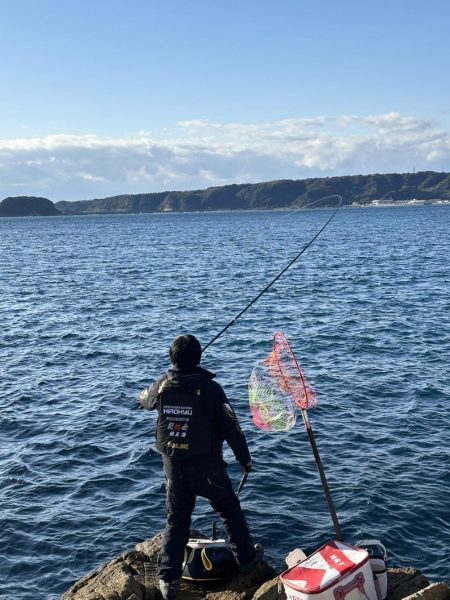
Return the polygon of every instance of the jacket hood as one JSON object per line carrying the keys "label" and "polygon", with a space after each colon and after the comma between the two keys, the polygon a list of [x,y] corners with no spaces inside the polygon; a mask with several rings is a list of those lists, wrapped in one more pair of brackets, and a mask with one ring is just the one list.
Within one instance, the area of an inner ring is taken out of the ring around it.
{"label": "jacket hood", "polygon": [[168,370],[166,375],[168,380],[179,385],[185,389],[191,391],[197,388],[201,388],[208,384],[215,376],[215,374],[202,367],[198,366],[192,369],[186,370],[173,368]]}

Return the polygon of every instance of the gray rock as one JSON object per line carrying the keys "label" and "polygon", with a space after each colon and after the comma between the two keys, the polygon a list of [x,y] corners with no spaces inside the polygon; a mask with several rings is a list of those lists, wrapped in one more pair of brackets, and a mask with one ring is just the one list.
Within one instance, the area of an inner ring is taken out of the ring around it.
{"label": "gray rock", "polygon": [[[136,545],[135,549],[128,551],[75,583],[63,596],[61,600],[160,600],[157,572],[157,559],[163,537],[159,534],[153,538]],[[244,575],[237,575],[217,587],[202,587],[183,581],[176,599],[184,600],[287,600],[280,581],[273,568],[263,561],[251,573]],[[411,568],[388,569],[388,600],[450,600],[450,590],[446,583],[431,583],[419,570]]]}
{"label": "gray rock", "polygon": [[283,586],[282,585],[279,577],[277,577],[264,583],[257,591],[254,596],[254,600],[286,600],[286,595],[283,590]]}
{"label": "gray rock", "polygon": [[450,600],[450,588],[446,583],[442,582],[433,583],[426,587],[414,593],[407,597],[407,600]]}
{"label": "gray rock", "polygon": [[[135,548],[120,556],[78,581],[62,596],[62,600],[160,600],[157,572],[157,559],[161,544],[161,533],[153,538],[138,544]],[[251,600],[262,584],[276,575],[275,570],[262,560],[251,573],[244,575],[238,574],[223,584],[212,587],[202,587],[182,581],[178,595],[179,600]]]}
{"label": "gray rock", "polygon": [[387,592],[389,600],[401,600],[422,589],[427,587],[430,583],[428,579],[422,574],[420,570],[412,568],[396,568],[394,569],[388,569],[388,583]]}

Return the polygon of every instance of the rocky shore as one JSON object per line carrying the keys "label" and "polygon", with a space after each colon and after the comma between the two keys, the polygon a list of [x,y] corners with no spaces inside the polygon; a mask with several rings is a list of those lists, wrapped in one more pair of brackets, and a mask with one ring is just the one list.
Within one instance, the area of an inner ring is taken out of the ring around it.
{"label": "rocky shore", "polygon": [[[63,595],[62,600],[160,600],[161,596],[158,588],[157,567],[157,559],[161,542],[161,534],[153,538],[138,544],[134,549],[126,552],[78,581]],[[205,588],[182,581],[177,597],[178,600],[286,600],[278,575],[272,567],[263,561],[250,573],[245,575],[238,575],[219,586]],[[445,582],[431,583],[419,570],[410,568],[388,569],[388,600],[450,600],[450,589]]]}

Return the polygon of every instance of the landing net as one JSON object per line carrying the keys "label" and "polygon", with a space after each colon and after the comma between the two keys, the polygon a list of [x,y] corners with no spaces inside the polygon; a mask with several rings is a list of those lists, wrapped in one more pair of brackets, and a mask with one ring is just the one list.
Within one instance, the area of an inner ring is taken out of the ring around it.
{"label": "landing net", "polygon": [[305,410],[317,406],[317,395],[306,379],[285,336],[281,332],[274,333],[272,352],[267,358],[257,363],[252,371],[249,383],[249,403],[254,423],[259,428],[272,431],[289,431],[296,423],[298,409]]}
{"label": "landing net", "polygon": [[252,372],[249,383],[249,403],[254,423],[259,428],[271,431],[288,431],[296,424],[297,412],[296,407],[289,393],[283,391],[278,388],[276,380],[272,377],[266,359],[257,363]]}
{"label": "landing net", "polygon": [[280,332],[275,332],[273,339],[273,349],[267,361],[267,365],[273,379],[280,390],[286,393],[289,393],[298,408],[305,410],[316,407],[317,403],[317,395],[315,391],[307,381],[305,376],[297,361],[290,345],[286,337]]}
{"label": "landing net", "polygon": [[317,395],[312,386],[308,383],[302,370],[299,365],[286,337],[281,332],[275,332],[273,339],[273,346],[272,351],[266,359],[256,364],[252,372],[249,383],[249,402],[254,422],[257,427],[267,430],[276,431],[287,431],[293,427],[296,421],[296,413],[300,410],[317,466],[336,533],[336,539],[340,541],[344,539],[336,513],[309,419],[307,409],[315,407],[317,403]]}

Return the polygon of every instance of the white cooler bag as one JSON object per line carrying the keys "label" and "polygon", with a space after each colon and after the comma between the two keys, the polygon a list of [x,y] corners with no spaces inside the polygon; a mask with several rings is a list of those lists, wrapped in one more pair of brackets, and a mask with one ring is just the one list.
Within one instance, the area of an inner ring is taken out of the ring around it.
{"label": "white cooler bag", "polygon": [[375,585],[377,589],[379,600],[385,600],[387,596],[387,552],[385,547],[379,539],[369,539],[365,540],[357,541],[356,545],[367,550],[372,571],[375,577]]}
{"label": "white cooler bag", "polygon": [[368,553],[365,549],[355,547],[343,542],[329,541],[321,548],[295,566],[287,570],[281,574],[281,579],[288,600],[378,600]]}

